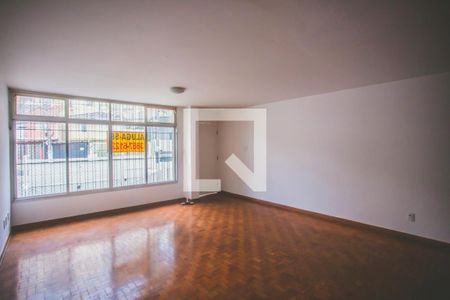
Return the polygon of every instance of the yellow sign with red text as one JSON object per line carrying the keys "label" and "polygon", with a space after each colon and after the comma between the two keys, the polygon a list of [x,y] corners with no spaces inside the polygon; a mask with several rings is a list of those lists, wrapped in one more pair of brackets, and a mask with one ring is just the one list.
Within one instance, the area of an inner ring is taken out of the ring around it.
{"label": "yellow sign with red text", "polygon": [[131,132],[115,131],[111,134],[113,135],[112,142],[112,153],[135,152],[145,152],[145,136],[144,132]]}

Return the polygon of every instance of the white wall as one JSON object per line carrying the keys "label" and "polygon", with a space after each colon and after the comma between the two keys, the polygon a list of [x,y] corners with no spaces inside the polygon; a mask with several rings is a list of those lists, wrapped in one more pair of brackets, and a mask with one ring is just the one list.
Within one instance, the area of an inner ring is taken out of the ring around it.
{"label": "white wall", "polygon": [[[450,73],[444,73],[297,99],[267,104],[268,123],[268,191],[254,194],[223,162],[233,151],[245,162],[252,164],[250,151],[252,140],[250,127],[236,124],[221,124],[219,130],[219,142],[221,150],[220,170],[223,190],[246,195],[294,207],[443,241],[450,243]],[[409,212],[416,212],[416,223],[408,222]]]}
{"label": "white wall", "polygon": [[72,216],[80,215],[95,212],[139,205],[184,197],[182,181],[183,154],[182,153],[183,146],[182,127],[182,110],[177,110],[178,134],[178,182],[174,184],[168,184],[139,188],[108,192],[69,196],[32,200],[21,200],[12,202],[12,224],[17,225]]}
{"label": "white wall", "polygon": [[0,136],[2,137],[2,141],[0,144],[0,253],[2,253],[10,232],[10,228],[9,224],[4,230],[3,226],[3,220],[10,212],[10,181],[9,148],[9,144],[7,141],[9,140],[8,121],[8,94],[6,86],[0,78]]}

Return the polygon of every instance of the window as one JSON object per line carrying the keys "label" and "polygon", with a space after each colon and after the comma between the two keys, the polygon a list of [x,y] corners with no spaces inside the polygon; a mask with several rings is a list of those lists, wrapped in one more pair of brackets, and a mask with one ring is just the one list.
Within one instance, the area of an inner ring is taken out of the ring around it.
{"label": "window", "polygon": [[145,121],[145,117],[144,115],[145,113],[144,106],[140,105],[123,104],[119,103],[114,103],[111,106],[112,121],[133,122],[141,122],[141,123]]}
{"label": "window", "polygon": [[16,175],[17,197],[20,198],[62,193],[66,191],[67,187],[66,161],[65,150],[66,146],[65,123],[43,122],[19,121],[15,123],[16,131],[16,139],[15,143],[16,161]]}
{"label": "window", "polygon": [[117,125],[113,127],[113,183],[114,187],[118,187],[125,186],[143,184],[146,182],[145,175],[145,126],[127,126]]}
{"label": "window", "polygon": [[72,192],[87,190],[101,189],[109,187],[109,174],[108,125],[98,124],[85,124],[69,123],[68,138],[69,145],[68,149],[69,153],[69,176],[70,180],[69,191]]}
{"label": "window", "polygon": [[14,108],[12,119],[14,128],[13,137],[15,171],[15,199],[33,198],[59,194],[64,194],[129,187],[148,184],[158,184],[176,181],[176,126],[175,109],[154,107],[146,104],[120,103],[111,101],[64,97],[55,98],[50,96],[17,93],[13,98]]}
{"label": "window", "polygon": [[147,108],[147,120],[148,122],[157,123],[174,123],[175,113],[175,111],[173,110],[158,108]]}
{"label": "window", "polygon": [[105,102],[93,101],[85,100],[71,99],[69,103],[69,117],[74,119],[97,120],[109,120],[109,103]]}
{"label": "window", "polygon": [[148,169],[147,171],[149,183],[153,183],[169,181],[173,181],[175,178],[175,131],[173,127],[147,127],[147,144],[148,152],[147,150]]}
{"label": "window", "polygon": [[17,96],[16,101],[16,113],[19,115],[42,116],[59,117],[65,117],[65,101],[62,99],[56,99],[41,97],[21,96]]}

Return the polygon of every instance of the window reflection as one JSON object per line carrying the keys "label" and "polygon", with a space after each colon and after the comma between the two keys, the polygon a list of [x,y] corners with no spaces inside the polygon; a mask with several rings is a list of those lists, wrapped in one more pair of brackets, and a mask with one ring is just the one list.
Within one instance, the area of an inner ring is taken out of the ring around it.
{"label": "window reflection", "polygon": [[17,295],[19,299],[26,299],[30,295],[44,298],[48,296],[56,298],[69,298],[75,296],[93,298],[100,297],[135,297],[145,294],[146,289],[158,290],[170,283],[170,277],[173,273],[175,258],[174,237],[175,223],[168,223],[163,225],[146,229],[140,228],[124,232],[107,240],[98,240],[59,249],[42,254],[26,257],[19,260],[17,276],[28,278],[28,280],[18,280]]}
{"label": "window reflection", "polygon": [[25,280],[20,280],[17,289],[17,293],[18,299],[27,299],[30,294],[34,295],[34,289],[36,289],[36,294],[42,294],[49,289],[52,288],[52,294],[63,296],[67,288],[67,275],[70,271],[70,252],[68,248],[61,248],[63,249],[25,258],[20,260],[18,266],[18,276],[29,279]]}

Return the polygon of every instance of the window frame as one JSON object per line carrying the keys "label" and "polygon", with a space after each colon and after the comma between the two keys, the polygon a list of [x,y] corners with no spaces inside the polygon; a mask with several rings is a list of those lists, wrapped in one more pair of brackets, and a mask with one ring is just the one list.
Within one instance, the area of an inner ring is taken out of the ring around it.
{"label": "window frame", "polygon": [[[12,201],[23,201],[91,194],[133,189],[178,183],[178,137],[177,108],[173,106],[169,106],[137,102],[88,97],[60,94],[48,93],[14,89],[9,89],[9,99],[10,159],[11,172],[13,179],[11,181]],[[65,124],[66,147],[66,192],[17,198],[17,183],[16,134],[16,121],[59,122]],[[80,124],[95,124],[108,125],[108,157],[109,169],[108,174],[109,184],[108,188],[78,191],[70,191],[70,182],[69,159],[68,155],[69,147],[69,123]],[[144,169],[145,173],[145,184],[115,187],[113,185],[113,163],[112,142],[112,129],[114,125],[133,126],[143,126],[145,133]],[[155,183],[148,183],[148,164],[147,127],[167,127],[174,128],[174,180]],[[61,100],[65,101],[65,117],[60,117],[46,116],[24,115],[17,114],[16,100],[18,96],[42,97]],[[69,102],[71,99],[76,100],[84,100],[108,103],[109,116],[108,120],[94,120],[74,118],[69,117]],[[111,103],[131,105],[139,105],[144,107],[144,122],[112,121],[111,108]],[[147,122],[147,108],[158,108],[174,110],[174,123]]]}

